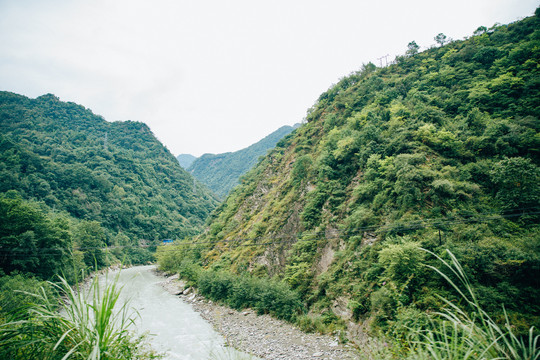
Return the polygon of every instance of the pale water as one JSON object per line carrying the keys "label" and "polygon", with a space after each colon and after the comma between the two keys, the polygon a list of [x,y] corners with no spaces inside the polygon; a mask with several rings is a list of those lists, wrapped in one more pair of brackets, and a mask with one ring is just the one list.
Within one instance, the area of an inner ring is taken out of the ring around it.
{"label": "pale water", "polygon": [[[121,301],[129,300],[129,305],[135,309],[140,315],[135,319],[138,333],[150,332],[149,338],[152,348],[166,354],[165,359],[190,359],[202,360],[213,359],[217,360],[228,359],[253,359],[232,349],[225,347],[223,338],[196,312],[191,307],[176,296],[172,295],[158,284],[164,280],[153,273],[155,266],[140,266],[121,270],[118,281],[118,285],[123,287],[121,294]],[[115,278],[118,273],[114,271],[109,274],[109,279]]]}

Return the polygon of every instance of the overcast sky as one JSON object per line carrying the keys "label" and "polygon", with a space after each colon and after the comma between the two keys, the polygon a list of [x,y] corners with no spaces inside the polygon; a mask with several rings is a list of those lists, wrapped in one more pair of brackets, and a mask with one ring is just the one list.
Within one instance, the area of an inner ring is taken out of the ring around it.
{"label": "overcast sky", "polygon": [[489,27],[497,22],[504,24],[533,14],[540,2],[536,0],[369,0],[275,0],[269,1],[245,0],[0,0],[0,89],[34,97],[51,92],[64,100],[81,104],[110,121],[133,120],[145,122],[174,155],[185,153],[197,155],[235,151],[248,146],[282,126],[301,122],[320,94],[341,78],[369,62],[380,65],[380,57],[389,54],[388,61],[405,52],[408,43],[413,40],[424,49],[434,44],[434,36],[441,32],[454,39],[468,37],[481,25]]}

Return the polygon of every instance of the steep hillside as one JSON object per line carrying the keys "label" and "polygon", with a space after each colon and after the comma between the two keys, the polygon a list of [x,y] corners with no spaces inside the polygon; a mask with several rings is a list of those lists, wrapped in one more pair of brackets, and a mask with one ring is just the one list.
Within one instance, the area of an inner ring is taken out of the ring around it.
{"label": "steep hillside", "polygon": [[419,317],[421,311],[437,309],[442,305],[439,295],[458,296],[436,273],[427,269],[424,264],[438,265],[433,257],[422,251],[421,247],[442,255],[447,248],[455,254],[469,274],[483,305],[499,319],[503,318],[501,304],[505,304],[511,319],[522,332],[531,324],[540,325],[540,215],[540,134],[540,19],[532,16],[519,22],[490,29],[479,28],[473,37],[419,53],[413,50],[386,68],[376,68],[372,63],[342,79],[322,95],[308,113],[307,123],[285,138],[247,175],[214,214],[208,230],[200,239],[192,258],[209,268],[283,279],[300,294],[306,306],[315,313],[324,313],[324,323],[347,321],[351,324],[366,322],[384,330]]}
{"label": "steep hillside", "polygon": [[80,105],[62,102],[51,94],[33,99],[7,92],[0,92],[0,194],[16,190],[24,200],[40,201],[47,208],[57,212],[64,211],[75,219],[96,221],[105,228],[109,240],[118,234],[126,235],[134,241],[181,237],[197,233],[202,227],[207,216],[218,203],[206,188],[198,183],[180,167],[173,155],[157,140],[145,124],[131,121],[110,123]]}
{"label": "steep hillside", "polygon": [[181,166],[185,169],[187,169],[197,158],[194,156],[190,154],[181,154],[176,157]]}
{"label": "steep hillside", "polygon": [[258,142],[244,149],[238,151],[221,154],[205,154],[194,161],[187,169],[193,176],[206,185],[216,194],[223,199],[239,182],[240,177],[252,168],[257,162],[260,157],[266,154],[269,149],[273,148],[278,141],[285,136],[293,131],[298,126],[283,126]]}

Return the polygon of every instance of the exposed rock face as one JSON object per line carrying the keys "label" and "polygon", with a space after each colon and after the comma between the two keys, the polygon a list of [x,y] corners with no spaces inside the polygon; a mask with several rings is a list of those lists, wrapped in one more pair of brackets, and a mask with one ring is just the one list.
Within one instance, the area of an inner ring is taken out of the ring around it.
{"label": "exposed rock face", "polygon": [[335,251],[331,242],[328,242],[321,252],[321,257],[317,265],[316,273],[319,274],[323,273],[327,271],[334,258]]}

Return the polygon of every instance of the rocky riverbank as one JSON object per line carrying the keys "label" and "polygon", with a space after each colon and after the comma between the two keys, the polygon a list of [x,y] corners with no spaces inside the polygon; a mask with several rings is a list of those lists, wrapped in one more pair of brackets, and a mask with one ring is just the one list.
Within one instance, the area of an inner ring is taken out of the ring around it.
{"label": "rocky riverbank", "polygon": [[289,323],[275,319],[267,315],[258,315],[252,310],[237,311],[207,300],[191,289],[184,289],[185,284],[175,275],[167,278],[161,285],[170,293],[178,296],[185,302],[190,304],[205,319],[211,323],[214,327],[225,339],[230,346],[263,359],[287,360],[308,359],[346,360],[359,358],[358,352],[351,346],[340,344],[337,338],[331,336],[303,332]]}

